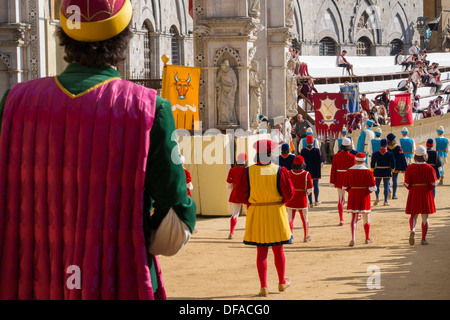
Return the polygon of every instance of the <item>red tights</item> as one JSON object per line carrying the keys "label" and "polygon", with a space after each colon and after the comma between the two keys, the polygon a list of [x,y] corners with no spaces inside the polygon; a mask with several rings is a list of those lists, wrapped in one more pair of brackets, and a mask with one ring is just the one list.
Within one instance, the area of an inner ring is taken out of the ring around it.
{"label": "red tights", "polygon": [[[257,247],[257,268],[260,281],[261,287],[267,288],[267,259],[269,247]],[[285,257],[283,248],[283,244],[278,246],[273,246],[272,249],[274,256],[274,260],[275,266],[277,271],[280,285],[286,283],[285,274]]]}

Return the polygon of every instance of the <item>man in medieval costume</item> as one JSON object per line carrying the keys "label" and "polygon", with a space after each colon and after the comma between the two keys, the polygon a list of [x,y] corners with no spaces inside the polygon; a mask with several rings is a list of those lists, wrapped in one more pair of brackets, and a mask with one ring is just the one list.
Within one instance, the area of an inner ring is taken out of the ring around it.
{"label": "man in medieval costume", "polygon": [[[63,73],[57,76],[38,79],[15,85],[5,96],[0,107],[1,122],[0,143],[0,299],[74,299],[129,299],[166,299],[160,268],[156,255],[174,255],[187,243],[194,229],[196,214],[195,204],[187,192],[185,175],[178,153],[171,152],[178,146],[171,139],[175,126],[170,103],[157,96],[156,91],[122,80],[115,67],[125,59],[131,37],[132,4],[130,0],[62,0],[60,12],[61,28],[56,32],[61,45],[65,47],[65,59],[69,64]],[[72,288],[67,284],[69,275],[79,279]],[[81,19],[79,28],[73,28],[73,14]],[[80,12],[67,10],[76,7]],[[75,266],[74,274],[68,273]]]}

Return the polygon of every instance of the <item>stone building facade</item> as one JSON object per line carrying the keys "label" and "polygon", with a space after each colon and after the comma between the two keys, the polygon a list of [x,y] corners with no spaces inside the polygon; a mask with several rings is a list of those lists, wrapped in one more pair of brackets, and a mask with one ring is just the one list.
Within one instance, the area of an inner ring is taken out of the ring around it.
{"label": "stone building facade", "polygon": [[420,37],[416,29],[417,18],[423,15],[424,5],[422,0],[408,0],[404,1],[386,0],[323,0],[319,1],[295,0],[295,23],[294,30],[296,39],[302,44],[302,55],[335,55],[342,50],[346,50],[350,56],[355,55],[392,55],[400,47],[407,47]]}

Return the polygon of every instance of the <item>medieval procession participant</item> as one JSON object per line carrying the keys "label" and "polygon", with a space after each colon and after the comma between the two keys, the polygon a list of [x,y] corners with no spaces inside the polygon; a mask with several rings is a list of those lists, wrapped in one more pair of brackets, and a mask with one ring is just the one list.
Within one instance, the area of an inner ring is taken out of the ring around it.
{"label": "medieval procession participant", "polygon": [[375,134],[372,129],[374,122],[371,120],[367,120],[366,123],[367,127],[363,130],[361,132],[357,142],[357,146],[356,150],[358,153],[361,152],[365,154],[366,154],[366,165],[368,162],[368,158],[372,153],[371,144],[371,140],[375,138]]}
{"label": "medieval procession participant", "polygon": [[330,186],[337,189],[338,197],[338,209],[340,225],[342,226],[344,223],[344,219],[343,215],[344,211],[345,195],[345,191],[342,187],[343,179],[346,171],[351,167],[355,165],[355,155],[351,154],[352,146],[351,140],[348,138],[344,138],[341,147],[341,151],[336,154],[333,159],[330,174]]}
{"label": "medieval procession participant", "polygon": [[389,206],[388,200],[390,185],[390,178],[392,177],[392,173],[395,169],[395,161],[394,154],[388,150],[387,146],[388,144],[386,139],[382,139],[380,151],[373,153],[371,161],[371,170],[373,171],[377,188],[375,192],[376,198],[374,205],[377,205],[379,202],[379,197],[381,180],[383,180],[384,188],[384,205]]}
{"label": "medieval procession participant", "polygon": [[268,296],[267,271],[267,258],[269,247],[272,248],[279,281],[278,290],[283,291],[290,286],[290,280],[285,277],[285,258],[283,245],[291,243],[292,239],[285,203],[289,201],[294,195],[295,191],[289,176],[288,170],[271,162],[272,152],[276,149],[276,144],[269,140],[258,140],[253,146],[256,150],[256,164],[247,168],[245,174],[241,175],[240,181],[236,186],[237,201],[248,205],[243,244],[257,246],[257,268],[261,286],[259,296]]}
{"label": "medieval procession participant", "polygon": [[283,167],[286,167],[287,170],[291,170],[292,169],[292,165],[295,158],[295,155],[291,153],[290,152],[290,145],[286,143],[281,146],[281,153],[278,157],[278,164]]}
{"label": "medieval procession participant", "polygon": [[[166,299],[165,290],[157,255],[174,255],[185,245],[194,229],[196,218],[196,205],[187,192],[185,175],[178,153],[172,154],[177,145],[171,138],[176,128],[170,102],[157,96],[156,91],[121,79],[115,67],[125,60],[132,35],[131,25],[133,8],[130,0],[62,0],[59,18],[61,23],[56,34],[65,50],[65,60],[69,63],[64,72],[57,76],[37,79],[15,85],[8,93],[3,106],[0,145],[0,266],[0,299],[80,300],[151,299]],[[81,288],[70,288],[64,284],[72,274],[67,272],[68,266],[78,266],[81,271]],[[72,28],[73,13],[81,20],[79,28]],[[80,8],[75,12],[68,7]]]}
{"label": "medieval procession participant", "polygon": [[370,194],[377,189],[373,173],[364,164],[366,160],[364,153],[358,153],[355,158],[356,164],[348,169],[344,175],[342,188],[348,192],[348,198],[347,211],[352,214],[351,227],[352,240],[350,241],[349,246],[355,246],[356,226],[361,215],[364,223],[365,239],[365,243],[368,244],[373,242],[373,240],[370,236],[370,225],[371,199]]}
{"label": "medieval procession participant", "polygon": [[[372,155],[375,152],[379,151],[381,147],[381,138],[382,132],[381,128],[377,128],[375,131],[375,138],[371,140]],[[371,154],[370,156],[372,156]]]}
{"label": "medieval procession participant", "polygon": [[403,153],[404,154],[406,159],[407,165],[411,164],[413,159],[414,151],[416,149],[415,140],[412,138],[408,137],[409,130],[405,127],[401,130],[402,137],[399,140]]}
{"label": "medieval procession participant", "polygon": [[187,192],[188,196],[192,197],[191,190],[193,190],[192,178],[191,174],[185,167],[185,157],[182,155],[180,155],[180,161],[183,167],[185,173],[186,181]]}
{"label": "medieval procession participant", "polygon": [[230,230],[229,234],[228,239],[234,239],[234,231],[237,224],[238,217],[241,211],[242,203],[238,202],[236,194],[236,184],[239,183],[240,176],[244,173],[246,168],[248,164],[248,156],[244,153],[240,153],[237,158],[236,166],[230,169],[226,180],[229,189],[231,189],[229,200],[231,204],[232,208],[232,215],[230,219]]}
{"label": "medieval procession participant", "polygon": [[323,167],[324,159],[322,155],[320,150],[314,146],[314,139],[312,135],[308,135],[306,139],[307,139],[307,146],[301,150],[300,155],[304,158],[306,165],[305,170],[309,172],[313,181],[314,191],[314,197],[315,201],[313,205],[313,198],[312,193],[308,195],[310,205],[310,209],[311,207],[320,205],[319,196],[319,181],[321,178],[321,168]]}
{"label": "medieval procession participant", "polygon": [[405,155],[404,155],[401,147],[397,144],[395,135],[391,133],[387,134],[388,150],[393,153],[395,161],[395,168],[392,172],[392,183],[393,181],[392,190],[392,199],[398,199],[396,195],[397,190],[398,186],[398,177],[399,173],[404,173],[406,169],[407,165]]}
{"label": "medieval procession participant", "polygon": [[314,132],[312,128],[308,128],[306,131],[306,137],[300,140],[299,147],[299,152],[303,149],[307,147],[307,138],[308,136],[312,136],[313,138],[313,146],[318,149],[320,150],[321,145],[320,141],[316,138],[313,137]]}
{"label": "medieval procession participant", "polygon": [[[433,139],[428,139],[426,143],[427,157],[427,158],[426,162],[435,170],[435,174],[438,181],[439,181],[441,177],[440,173],[440,169],[443,165],[440,157],[438,152],[434,150],[433,149],[434,143]],[[435,195],[437,189],[433,189],[433,195]]]}
{"label": "medieval procession participant", "polygon": [[304,236],[304,242],[307,242],[311,240],[309,233],[308,210],[308,201],[307,196],[313,192],[313,184],[310,173],[305,170],[306,164],[302,156],[295,157],[292,169],[289,173],[291,181],[294,187],[295,191],[294,197],[286,203],[286,205],[288,212],[289,222],[292,235],[293,233],[293,229],[296,210],[298,211],[302,221]]}
{"label": "medieval procession participant", "polygon": [[428,245],[426,238],[429,226],[429,215],[436,213],[433,191],[438,183],[435,171],[431,166],[426,163],[427,159],[427,150],[422,146],[418,146],[415,151],[414,160],[414,163],[406,168],[404,185],[409,191],[406,206],[405,213],[410,215],[409,223],[410,229],[409,245],[415,245],[415,229],[418,216],[421,215],[422,219],[422,224],[421,226],[422,234],[421,245]]}
{"label": "medieval procession participant", "polygon": [[[447,163],[448,161],[448,153],[450,150],[450,144],[448,138],[444,137],[444,135],[445,131],[443,126],[440,126],[437,130],[438,137],[435,138],[436,144],[436,150],[438,153],[440,157],[443,164]],[[440,175],[441,175],[439,184],[443,186],[444,174],[444,165],[441,166]]]}
{"label": "medieval procession participant", "polygon": [[336,154],[341,150],[340,148],[342,144],[342,142],[344,138],[349,138],[351,141],[351,137],[347,135],[348,132],[346,127],[344,125],[341,131],[341,137],[335,140],[334,146],[333,149],[334,154]]}

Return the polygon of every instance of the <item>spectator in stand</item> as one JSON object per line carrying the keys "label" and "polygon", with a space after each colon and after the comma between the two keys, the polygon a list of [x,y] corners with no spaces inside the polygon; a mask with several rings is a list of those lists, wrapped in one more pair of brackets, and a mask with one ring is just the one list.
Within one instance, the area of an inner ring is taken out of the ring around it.
{"label": "spectator in stand", "polygon": [[369,114],[369,120],[372,120],[374,124],[373,125],[373,126],[377,126],[381,124],[378,122],[383,119],[380,119],[380,115],[379,114],[376,106],[373,106],[370,113]]}
{"label": "spectator in stand", "polygon": [[298,150],[299,143],[301,139],[306,138],[307,134],[307,132],[306,132],[308,128],[312,128],[314,126],[307,120],[303,119],[303,115],[298,113],[297,118],[297,122],[294,127],[293,130],[295,134],[296,140],[295,144],[296,150],[296,155],[298,155],[301,150]]}
{"label": "spectator in stand", "polygon": [[430,61],[425,59],[427,59],[427,51],[425,50],[421,50],[418,55],[419,60],[423,62],[428,68],[428,65],[429,67]]}
{"label": "spectator in stand", "polygon": [[420,87],[422,83],[421,80],[423,72],[422,68],[423,64],[422,62],[418,61],[416,64],[416,65],[412,71],[410,77],[411,82],[413,86],[413,95],[416,96],[418,88]]}
{"label": "spectator in stand", "polygon": [[397,88],[398,91],[404,91],[411,92],[411,90],[410,79],[402,80],[401,80],[398,85]]}
{"label": "spectator in stand", "polygon": [[307,63],[303,62],[300,61],[300,59],[301,49],[290,48],[292,49],[290,49],[292,56],[292,57],[296,63],[295,69],[294,73],[299,76],[310,76]]}
{"label": "spectator in stand", "polygon": [[374,105],[373,102],[366,97],[366,94],[363,93],[362,95],[361,93],[360,104],[361,109],[365,111],[367,115],[370,114],[371,110]]}
{"label": "spectator in stand", "polygon": [[403,53],[403,49],[400,49],[398,54],[396,55],[395,60],[395,64],[400,65],[406,68],[403,70],[406,71],[410,68],[412,69],[413,68],[413,64],[412,62],[408,62],[406,57],[405,57]]}
{"label": "spectator in stand", "polygon": [[382,104],[380,104],[378,112],[379,112],[379,122],[378,120],[379,125],[386,125],[390,123],[389,117],[388,115],[387,108]]}
{"label": "spectator in stand", "polygon": [[418,61],[418,55],[416,54],[412,55],[411,55],[406,58],[405,62],[407,62],[410,66],[411,71],[415,66],[417,61]]}
{"label": "spectator in stand", "polygon": [[440,76],[437,72],[431,75],[433,76],[429,78],[428,83],[429,86],[435,88],[435,94],[439,94],[440,90],[441,90],[442,84],[440,81]]}
{"label": "spectator in stand", "polygon": [[390,89],[387,89],[382,93],[376,96],[374,99],[377,102],[381,105],[383,105],[387,110],[389,107],[390,97]]}
{"label": "spectator in stand", "polygon": [[416,40],[413,45],[409,48],[409,54],[412,55],[416,54],[417,55],[419,54],[420,50],[418,43],[418,41]]}
{"label": "spectator in stand", "polygon": [[338,57],[338,66],[341,67],[346,68],[348,72],[351,76],[355,76],[354,72],[353,71],[353,65],[348,62],[345,57],[347,53],[346,49],[345,51],[344,49],[341,54]]}
{"label": "spectator in stand", "polygon": [[419,113],[421,112],[420,105],[420,95],[416,95],[414,99],[413,106],[413,110],[411,111]]}
{"label": "spectator in stand", "polygon": [[307,83],[304,83],[300,91],[307,99],[313,103],[313,94],[318,92],[314,85],[314,80],[312,77],[308,79]]}

